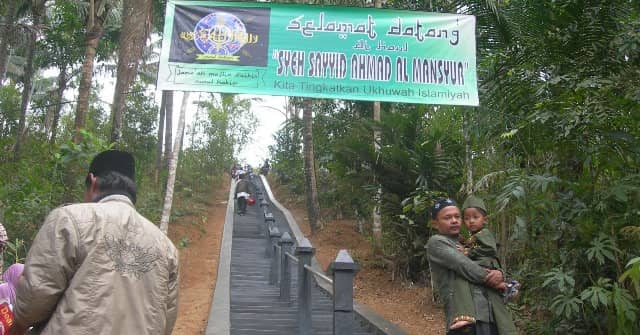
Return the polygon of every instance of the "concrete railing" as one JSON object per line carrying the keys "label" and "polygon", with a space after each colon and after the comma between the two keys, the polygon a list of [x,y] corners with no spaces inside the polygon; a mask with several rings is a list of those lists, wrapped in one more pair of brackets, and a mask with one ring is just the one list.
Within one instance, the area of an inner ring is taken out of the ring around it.
{"label": "concrete railing", "polygon": [[[403,329],[385,319],[366,306],[361,304],[354,300],[353,303],[353,310],[356,321],[360,323],[377,335],[409,335]],[[264,176],[260,176],[261,184],[257,189],[264,194],[260,199],[269,199],[265,203],[262,210],[263,214],[271,212],[269,206],[274,206],[274,209],[281,212],[294,240],[296,240],[300,246],[305,237],[292,214],[275,198],[268,182]],[[333,296],[333,284],[326,283],[324,280],[318,279],[315,283],[322,291]],[[321,268],[315,257],[312,257],[310,268],[318,269],[317,273],[321,272]],[[268,225],[260,227],[265,234],[265,239],[268,231]],[[316,278],[321,278],[317,275]]]}
{"label": "concrete railing", "polygon": [[334,278],[329,277],[313,268],[311,265],[315,250],[308,239],[304,238],[294,247],[295,242],[288,232],[281,233],[277,226],[273,215],[269,210],[269,203],[264,198],[262,191],[258,189],[257,194],[264,218],[264,224],[259,224],[260,233],[265,237],[265,255],[271,259],[269,277],[269,283],[278,286],[280,290],[279,296],[281,301],[292,302],[291,292],[292,284],[292,267],[294,263],[297,274],[297,321],[298,335],[312,335],[312,289],[314,280],[323,280],[333,287],[333,334],[340,335],[353,335],[354,327],[353,280],[358,269],[357,265],[346,250],[340,250],[336,258],[329,268]]}

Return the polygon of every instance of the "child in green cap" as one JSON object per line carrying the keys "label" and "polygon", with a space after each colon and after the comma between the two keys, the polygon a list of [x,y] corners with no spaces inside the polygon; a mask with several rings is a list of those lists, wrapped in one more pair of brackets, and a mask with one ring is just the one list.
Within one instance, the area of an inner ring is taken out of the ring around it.
{"label": "child in green cap", "polygon": [[[461,238],[461,245],[458,249],[475,262],[485,268],[502,270],[497,253],[497,244],[493,233],[485,227],[488,222],[487,210],[482,199],[472,195],[465,200],[462,207],[463,221],[471,235],[468,239]],[[458,283],[454,283],[453,300],[454,319],[449,329],[454,330],[463,328],[475,322],[474,311],[468,307],[474,305],[470,289],[467,282],[462,281]],[[492,302],[497,327],[499,334],[510,334],[515,333],[515,328],[509,314],[503,304],[517,295],[519,286],[517,281],[503,282],[499,289],[503,294],[503,302]]]}
{"label": "child in green cap", "polygon": [[[463,221],[468,230],[471,235],[468,239],[461,241],[464,246],[461,251],[467,256],[483,267],[490,269],[501,269],[501,265],[498,258],[497,247],[497,243],[494,235],[486,226],[488,219],[487,211],[483,200],[476,196],[472,195],[467,198],[463,204]],[[501,288],[504,292],[505,296],[505,300],[514,296],[517,292],[519,285],[516,280],[509,283],[505,283]]]}

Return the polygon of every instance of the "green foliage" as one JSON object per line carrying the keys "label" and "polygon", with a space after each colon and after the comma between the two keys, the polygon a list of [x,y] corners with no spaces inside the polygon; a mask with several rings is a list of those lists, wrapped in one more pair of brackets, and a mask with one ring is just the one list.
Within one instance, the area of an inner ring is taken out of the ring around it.
{"label": "green foliage", "polygon": [[[157,119],[159,107],[155,101],[155,97],[140,83],[135,83],[130,87],[130,92],[127,96],[125,110],[123,114],[122,136],[119,145],[120,149],[130,151],[140,161],[144,160],[150,163],[154,160],[154,151],[155,151],[157,127]],[[106,128],[110,131],[111,126],[110,122]]]}
{"label": "green foliage", "polygon": [[638,328],[638,299],[633,298],[626,289],[614,284],[612,295],[613,304],[615,309],[615,318],[616,322],[613,328],[610,321],[610,330],[617,335],[632,335]]}
{"label": "green foliage", "polygon": [[41,51],[36,54],[37,63],[42,67],[53,66],[59,69],[65,69],[80,61],[83,55],[83,48],[81,47],[84,43],[85,37],[82,29],[85,23],[82,17],[78,15],[74,2],[57,0],[54,6],[50,6],[46,20],[47,21],[43,28],[46,38],[38,41],[37,50]]}
{"label": "green foliage", "polygon": [[[205,176],[218,175],[228,170],[234,162],[234,154],[239,152],[241,148],[245,146],[255,131],[257,120],[251,110],[252,99],[244,99],[232,94],[226,94],[220,95],[208,94],[201,100],[197,102],[197,109],[194,122],[189,128],[184,141],[190,143],[180,164],[186,173],[194,173],[194,177],[205,174]],[[192,178],[187,176],[187,180]]]}
{"label": "green foliage", "polygon": [[433,233],[431,229],[431,221],[429,217],[430,209],[435,200],[440,197],[446,196],[446,193],[426,190],[423,189],[416,192],[402,202],[403,208],[402,213],[395,218],[387,221],[384,227],[384,248],[385,252],[391,259],[394,266],[393,270],[399,277],[404,279],[426,283],[429,279],[428,264],[425,247],[428,239]]}
{"label": "green foliage", "polygon": [[[513,277],[526,284],[516,304],[524,316],[517,321],[526,334],[634,334],[640,327],[638,307],[640,303],[640,229],[637,222],[640,205],[640,5],[635,1],[617,0],[414,1],[394,0],[384,5],[391,8],[474,14],[477,18],[478,74],[481,105],[475,108],[382,103],[382,123],[373,123],[371,102],[314,100],[314,145],[320,199],[325,216],[347,217],[368,223],[375,203],[382,200],[384,261],[399,277],[420,281],[426,280],[425,243],[430,235],[428,211],[435,197],[445,195],[463,200],[466,183],[464,156],[471,157],[474,192],[484,197],[490,213],[489,226],[499,238],[502,263]],[[33,93],[22,161],[10,161],[17,126],[21,89],[10,80],[0,88],[0,195],[0,217],[12,239],[28,246],[46,213],[63,202],[63,194],[77,200],[83,189],[82,180],[90,157],[108,147],[109,113],[95,93],[103,88],[94,82],[86,125],[80,144],[70,142],[75,115],[63,114],[57,144],[44,143],[45,105],[53,102],[49,93],[53,84],[41,79]],[[225,94],[207,96],[198,103],[194,121],[187,130],[176,185],[177,199],[194,204],[191,208],[177,201],[175,215],[202,215],[214,177],[229,168],[240,149],[249,143],[257,121],[251,110],[251,100]],[[128,96],[123,128],[123,141],[115,146],[134,152],[137,158],[138,210],[157,222],[164,191],[148,172],[154,167],[156,103],[146,86],[139,83]],[[51,1],[37,52],[38,65],[77,70],[83,49],[86,6],[75,2]],[[275,136],[276,144],[270,148],[274,175],[295,194],[304,195],[302,160],[302,122],[296,114],[301,99],[292,98],[294,110],[286,110],[290,117]],[[110,21],[99,47],[99,59],[108,59],[116,47],[119,23]],[[373,149],[373,130],[381,131],[380,152]],[[11,52],[15,57],[25,54],[25,48],[13,42]],[[157,14],[163,10],[165,1],[154,2]],[[9,257],[22,258],[22,250]]]}
{"label": "green foliage", "polygon": [[640,298],[640,257],[635,257],[628,262],[626,266],[627,269],[620,277],[618,282],[623,283],[628,280],[630,283],[636,298],[636,299]]}
{"label": "green foliage", "polygon": [[581,300],[577,297],[567,294],[560,294],[555,296],[551,304],[550,309],[556,316],[563,317],[567,319],[571,319],[575,317],[580,311],[581,304]]}
{"label": "green foliage", "polygon": [[580,300],[586,303],[590,303],[592,308],[595,310],[601,307],[609,307],[611,304],[611,289],[612,287],[611,280],[607,278],[599,278],[595,286],[591,286],[582,291],[580,295]]}
{"label": "green foliage", "polygon": [[178,247],[182,249],[187,248],[191,242],[191,240],[187,237],[185,236],[181,238],[178,243]]}
{"label": "green foliage", "polygon": [[[413,280],[425,277],[424,244],[429,235],[427,211],[437,191],[458,199],[463,180],[464,130],[470,138],[469,145],[475,179],[474,191],[484,197],[490,212],[489,226],[500,239],[502,261],[514,277],[528,283],[518,303],[533,317],[519,322],[530,334],[628,334],[639,328],[635,307],[639,305],[637,261],[624,267],[623,260],[633,259],[640,243],[637,221],[640,205],[640,112],[640,33],[640,7],[631,1],[470,1],[390,2],[389,7],[472,13],[478,16],[478,51],[480,107],[468,113],[457,107],[432,107],[382,104],[382,124],[371,123],[371,104],[334,101],[314,103],[314,148],[325,199],[322,207],[337,207],[349,216],[353,216],[352,206],[368,217],[376,198],[377,185],[382,185],[384,250],[396,273]],[[301,185],[300,137],[295,118],[278,133],[272,153],[282,180],[292,185]],[[382,132],[381,152],[373,152],[372,135],[374,128]],[[463,131],[462,115],[469,115],[470,123]]]}
{"label": "green foliage", "polygon": [[591,242],[592,247],[587,249],[586,253],[587,259],[591,261],[595,259],[599,265],[604,265],[606,259],[610,261],[616,261],[615,253],[616,254],[621,252],[615,247],[613,240],[609,237],[603,234],[599,236]]}
{"label": "green foliage", "polygon": [[290,190],[295,194],[303,194],[304,190],[304,177],[302,168],[303,164],[302,155],[302,136],[302,121],[299,119],[291,119],[284,123],[282,127],[274,136],[276,144],[270,147],[272,171],[281,183],[289,185]]}
{"label": "green foliage", "polygon": [[555,268],[548,272],[543,275],[546,279],[541,286],[545,287],[550,286],[560,292],[573,292],[575,285],[575,280],[571,273],[565,273],[561,268]]}
{"label": "green foliage", "polygon": [[[16,241],[16,248],[13,258],[20,259],[25,255],[18,252],[22,247],[21,240],[28,249],[37,230],[50,210],[62,204],[64,195],[71,194],[78,198],[82,194],[84,178],[89,161],[94,154],[108,147],[105,142],[86,132],[81,133],[84,140],[80,145],[68,142],[53,152],[48,144],[35,141],[28,141],[23,159],[17,162],[7,162],[0,165],[0,174],[4,175],[0,183],[0,216],[10,238]],[[65,176],[72,176],[73,184],[69,190],[65,188]]]}
{"label": "green foliage", "polygon": [[0,138],[4,142],[7,137],[14,136],[17,130],[20,106],[21,95],[15,85],[7,85],[3,86],[0,86]]}
{"label": "green foliage", "polygon": [[[152,222],[156,223],[160,222],[160,220],[164,198],[164,189],[160,185],[156,185],[151,176],[142,172],[136,175],[137,180],[138,194],[136,205],[136,208],[141,214]],[[150,170],[150,167],[146,168]]]}
{"label": "green foliage", "polygon": [[[2,260],[3,264],[2,268],[5,269],[10,265],[16,263],[24,263],[27,251],[25,247],[24,241],[16,237],[13,241],[7,241],[6,248],[4,254],[5,259]],[[9,257],[9,260],[6,258]]]}

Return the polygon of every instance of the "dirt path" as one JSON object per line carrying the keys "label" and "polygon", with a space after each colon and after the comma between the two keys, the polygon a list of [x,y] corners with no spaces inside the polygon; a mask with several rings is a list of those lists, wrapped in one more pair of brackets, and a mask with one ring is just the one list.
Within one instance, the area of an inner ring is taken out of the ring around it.
{"label": "dirt path", "polygon": [[229,179],[225,177],[219,184],[212,186],[215,191],[208,205],[206,220],[203,224],[201,217],[187,216],[179,218],[176,222],[171,224],[169,228],[169,236],[177,246],[188,239],[187,246],[180,248],[180,265],[181,269],[179,305],[178,310],[178,318],[172,335],[199,335],[204,334],[207,322],[214,287],[217,276],[218,260],[227,204]]}
{"label": "dirt path", "polygon": [[[389,320],[395,323],[412,335],[426,334],[433,335],[443,334],[444,317],[441,309],[431,303],[431,294],[429,289],[391,280],[391,275],[375,265],[371,258],[371,245],[365,237],[356,233],[354,222],[346,220],[328,222],[323,231],[310,238],[316,248],[318,261],[325,269],[335,257],[339,249],[347,249],[362,268],[356,277],[355,288],[356,299]],[[173,335],[203,335],[206,327],[217,270],[220,245],[226,211],[229,182],[227,178],[214,187],[215,192],[209,204],[206,222],[200,226],[201,218],[185,216],[170,225],[169,235],[176,245],[188,239],[187,247],[180,249],[181,270],[179,312],[178,318]],[[288,195],[282,188],[274,187],[276,198],[290,210],[306,236],[310,233],[303,206],[287,202]]]}

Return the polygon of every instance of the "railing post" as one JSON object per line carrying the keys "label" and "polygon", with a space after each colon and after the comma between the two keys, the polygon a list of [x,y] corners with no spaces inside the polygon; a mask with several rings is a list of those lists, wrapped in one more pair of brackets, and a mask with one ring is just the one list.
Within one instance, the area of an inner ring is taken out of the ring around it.
{"label": "railing post", "polygon": [[272,228],[276,227],[275,224],[272,224],[265,222],[265,241],[266,239],[265,254],[268,258],[269,257],[273,256],[273,244],[271,238],[271,234]]}
{"label": "railing post", "polygon": [[264,213],[264,221],[267,222],[272,221],[270,222],[275,222],[275,219],[273,213],[269,212],[270,213]]}
{"label": "railing post", "polygon": [[269,203],[264,199],[263,198],[260,202],[260,206],[265,214],[268,213],[269,209]]}
{"label": "railing post", "polygon": [[276,284],[277,282],[279,271],[278,266],[280,262],[280,257],[276,247],[281,236],[282,235],[277,227],[275,226],[270,228],[270,238],[272,251],[271,256],[271,266],[269,280],[269,284]]}
{"label": "railing post", "polygon": [[282,237],[278,243],[281,247],[280,258],[280,301],[289,301],[290,299],[291,273],[289,263],[289,259],[286,253],[290,251],[294,243],[289,233],[285,232]]}
{"label": "railing post", "polygon": [[259,223],[260,227],[259,233],[264,234],[268,234],[268,230],[269,222],[271,222],[275,223],[275,219],[272,213],[268,213],[264,214],[264,224]]}
{"label": "railing post", "polygon": [[351,335],[353,331],[354,316],[353,315],[353,278],[358,269],[357,265],[346,250],[340,250],[335,260],[331,265],[331,272],[333,272],[333,335]]}
{"label": "railing post", "polygon": [[298,324],[298,335],[311,335],[312,331],[311,316],[312,307],[311,300],[312,274],[305,269],[305,265],[310,265],[315,251],[307,238],[304,238],[295,249],[295,254],[298,258],[298,300],[298,316],[297,320]]}

